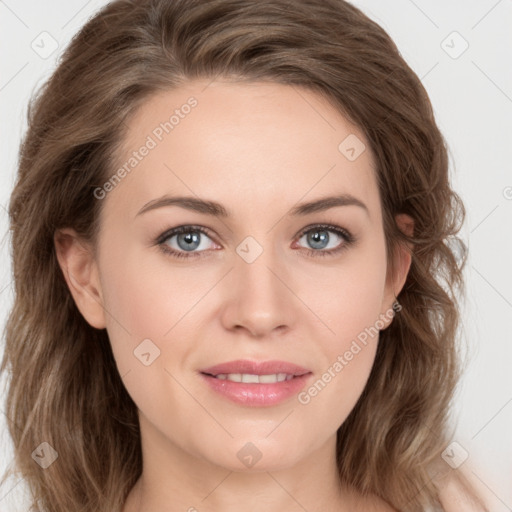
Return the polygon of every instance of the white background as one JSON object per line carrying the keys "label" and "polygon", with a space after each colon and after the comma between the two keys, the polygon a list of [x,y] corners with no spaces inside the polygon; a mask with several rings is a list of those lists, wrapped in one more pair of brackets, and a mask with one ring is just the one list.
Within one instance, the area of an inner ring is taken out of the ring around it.
{"label": "white background", "polygon": [[[466,271],[468,298],[464,310],[463,335],[470,349],[470,362],[457,395],[457,428],[454,438],[468,453],[474,475],[491,494],[494,511],[512,510],[512,337],[509,330],[512,317],[512,167],[512,0],[451,1],[401,0],[358,0],[353,2],[387,31],[397,44],[403,56],[422,80],[430,96],[438,123],[450,146],[452,183],[467,207],[467,220],[461,235],[469,246],[469,259]],[[2,126],[0,188],[0,323],[2,328],[13,300],[7,216],[6,210],[15,175],[19,142],[26,127],[26,108],[30,95],[54,70],[57,58],[72,36],[105,1],[65,0],[46,2],[5,0],[0,3],[1,30],[0,121]],[[0,490],[0,511],[27,510],[20,502],[23,486],[21,479],[13,479]],[[0,472],[13,461],[3,408],[4,390],[0,388]],[[41,58],[30,46],[46,30],[60,45],[47,59]],[[467,41],[468,48],[459,56]]]}

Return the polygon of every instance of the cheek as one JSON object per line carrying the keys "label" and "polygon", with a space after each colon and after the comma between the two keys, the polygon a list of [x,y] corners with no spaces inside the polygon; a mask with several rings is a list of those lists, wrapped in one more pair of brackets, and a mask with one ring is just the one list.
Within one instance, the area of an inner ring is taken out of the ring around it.
{"label": "cheek", "polygon": [[136,252],[121,240],[114,241],[114,237],[105,236],[100,265],[103,301],[105,310],[107,330],[116,362],[121,376],[132,373],[130,378],[134,378],[134,368],[138,373],[141,362],[137,357],[137,348],[143,343],[149,344],[146,340],[150,340],[154,345],[152,352],[153,358],[157,354],[162,334],[171,327],[171,314],[166,315],[162,312],[172,310],[173,293],[162,293],[164,286],[142,263]]}
{"label": "cheek", "polygon": [[149,249],[124,251],[116,258],[114,252],[109,253],[109,259],[119,261],[115,266],[106,262],[104,266],[105,271],[102,285],[105,290],[105,306],[115,319],[108,320],[113,330],[118,330],[119,323],[129,332],[134,341],[149,338],[161,340],[204,293],[201,281],[192,271],[176,268],[170,263],[166,264],[164,255],[159,255],[151,249],[151,256],[142,254]]}
{"label": "cheek", "polygon": [[[306,417],[312,420],[312,429],[321,422],[324,431],[335,431],[346,419],[356,404],[364,389],[372,369],[379,340],[379,332],[372,313],[363,307],[365,295],[361,294],[360,300],[347,301],[344,308],[332,312],[330,327],[334,332],[318,338],[317,349],[322,355],[322,364],[318,367],[314,380],[298,394],[299,406]],[[367,299],[371,299],[370,293]]]}
{"label": "cheek", "polygon": [[[151,354],[143,357],[154,361],[145,370],[151,369],[153,379],[157,369],[171,368],[178,361],[185,362],[194,348],[193,343],[182,343],[184,339],[193,337],[193,329],[198,326],[195,320],[200,310],[201,298],[205,296],[215,281],[216,277],[186,266],[180,267],[166,260],[166,256],[153,253],[148,258],[148,250],[120,250],[121,244],[116,247],[112,245],[104,250],[104,254],[108,255],[102,267],[102,286],[107,319],[107,329],[119,371],[122,376],[131,371],[131,379],[141,372],[141,354]],[[149,387],[153,381],[144,381],[144,386]]]}
{"label": "cheek", "polygon": [[[352,346],[351,350],[342,352],[324,369],[323,373],[318,374],[311,384],[298,394],[297,416],[304,418],[305,428],[309,431],[317,432],[321,437],[337,431],[351,413],[362,393],[369,377],[375,356],[376,342],[365,346],[361,344]],[[350,353],[350,360],[346,357]]]}
{"label": "cheek", "polygon": [[375,326],[380,317],[385,287],[386,274],[385,251],[380,245],[376,244],[370,248],[351,252],[334,267],[325,268],[320,266],[308,272],[307,277],[303,282],[300,293],[309,307],[324,324],[321,340],[327,340],[324,352],[333,358],[340,352],[348,349],[352,340],[366,332]]}
{"label": "cheek", "polygon": [[[173,337],[177,338],[181,326],[180,319],[184,316],[187,303],[177,291],[183,289],[187,290],[185,281],[178,280],[179,272],[169,273],[164,277],[160,270],[143,265],[135,252],[122,258],[111,248],[110,261],[119,261],[116,265],[105,264],[103,268],[105,272],[101,282],[105,290],[104,297],[107,314],[107,331],[118,370],[128,392],[140,411],[152,418],[155,423],[162,422],[162,429],[171,419],[169,404],[185,409],[190,406],[189,399],[172,377],[176,372],[171,364],[173,360],[181,362],[186,358],[187,344],[173,342]],[[190,291],[185,295],[194,295]]]}
{"label": "cheek", "polygon": [[323,366],[319,368],[315,381],[298,396],[298,401],[308,412],[309,417],[326,418],[331,428],[336,428],[344,421],[355,405],[365,386],[374,362],[379,337],[380,315],[385,282],[385,252],[376,246],[372,251],[360,252],[344,260],[337,271],[330,269],[328,275],[324,269],[311,276],[300,295],[308,298],[308,304],[325,326],[322,330],[323,335],[316,337],[318,350],[322,355]]}

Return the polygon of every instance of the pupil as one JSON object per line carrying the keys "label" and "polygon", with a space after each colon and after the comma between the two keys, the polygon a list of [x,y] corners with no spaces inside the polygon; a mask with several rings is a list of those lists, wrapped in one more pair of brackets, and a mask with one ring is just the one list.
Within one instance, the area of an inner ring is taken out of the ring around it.
{"label": "pupil", "polygon": [[324,248],[325,246],[326,245],[322,243],[328,241],[328,235],[326,231],[314,231],[309,238],[309,242],[316,248]]}
{"label": "pupil", "polygon": [[[188,251],[196,249],[199,244],[199,237],[197,233],[192,234],[190,233],[185,233],[187,234],[182,234],[178,236],[178,243],[181,249]],[[186,245],[187,244],[191,244],[195,242],[197,243],[194,247],[190,247],[190,245],[183,247],[180,241],[184,241]]]}

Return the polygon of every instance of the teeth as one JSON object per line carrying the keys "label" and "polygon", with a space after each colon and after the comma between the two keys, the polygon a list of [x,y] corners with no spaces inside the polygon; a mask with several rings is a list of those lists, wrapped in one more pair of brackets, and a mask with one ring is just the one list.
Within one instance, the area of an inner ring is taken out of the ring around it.
{"label": "teeth", "polygon": [[221,374],[216,375],[217,379],[225,380],[229,380],[234,382],[253,383],[265,383],[263,384],[271,383],[282,382],[286,380],[291,380],[294,376],[283,373],[265,375],[243,374]]}
{"label": "teeth", "polygon": [[259,383],[259,378],[257,375],[247,374],[242,374],[241,377],[241,381],[244,383]]}

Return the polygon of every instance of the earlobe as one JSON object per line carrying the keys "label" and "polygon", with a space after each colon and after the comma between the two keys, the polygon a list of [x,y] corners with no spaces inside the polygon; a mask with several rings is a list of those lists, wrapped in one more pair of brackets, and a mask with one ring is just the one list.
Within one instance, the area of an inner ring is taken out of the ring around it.
{"label": "earlobe", "polygon": [[98,329],[106,328],[105,313],[97,264],[90,246],[81,239],[72,228],[56,230],[54,237],[54,243],[57,259],[68,287],[79,310],[87,322],[92,326]]}

